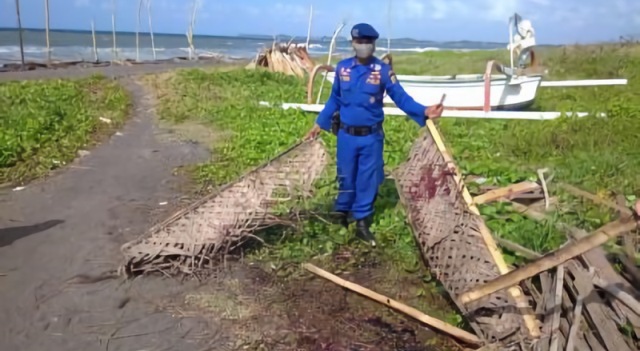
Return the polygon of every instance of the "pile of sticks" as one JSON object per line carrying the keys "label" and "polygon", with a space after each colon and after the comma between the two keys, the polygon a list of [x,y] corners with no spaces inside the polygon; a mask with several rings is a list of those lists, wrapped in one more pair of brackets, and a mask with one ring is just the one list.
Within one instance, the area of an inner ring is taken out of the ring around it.
{"label": "pile of sticks", "polygon": [[276,44],[275,41],[272,47],[259,54],[249,67],[266,67],[272,72],[278,72],[290,75],[295,75],[302,78],[313,71],[315,65],[308,53],[306,47],[298,46],[292,43],[284,44]]}
{"label": "pile of sticks", "polygon": [[[640,331],[640,273],[635,263],[635,247],[616,248],[618,259],[624,267],[620,275],[609,262],[606,252],[598,246],[610,239],[621,235],[627,238],[633,238],[638,225],[635,214],[623,205],[610,202],[567,184],[560,184],[561,188],[574,195],[611,208],[619,213],[620,219],[610,223],[590,234],[581,229],[559,224],[558,228],[567,233],[568,241],[561,249],[544,256],[503,239],[498,239],[499,245],[528,259],[533,262],[464,294],[460,298],[464,304],[510,286],[519,286],[531,297],[537,319],[543,322],[541,338],[532,345],[532,349],[538,351],[574,350],[613,351],[630,351],[639,349]],[[503,201],[518,198],[518,191],[526,191],[525,198],[541,194],[535,183],[525,182],[479,195],[474,200],[480,204],[496,200]],[[545,210],[545,199],[527,206],[514,201],[512,206],[524,215],[536,220],[550,219]],[[546,203],[555,202],[555,198],[546,199]]]}

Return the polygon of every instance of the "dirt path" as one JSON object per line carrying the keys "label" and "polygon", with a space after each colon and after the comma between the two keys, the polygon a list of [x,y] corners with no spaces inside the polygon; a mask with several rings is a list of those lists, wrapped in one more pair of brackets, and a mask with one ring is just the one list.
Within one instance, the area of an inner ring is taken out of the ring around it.
{"label": "dirt path", "polygon": [[181,292],[193,288],[193,283],[179,283],[169,279],[147,278],[124,282],[120,279],[91,280],[79,275],[96,276],[117,268],[121,261],[120,246],[143,232],[151,225],[150,220],[167,214],[177,199],[185,182],[171,173],[174,167],[207,159],[208,152],[192,143],[158,142],[151,101],[146,99],[143,87],[127,79],[124,84],[132,93],[135,103],[134,115],[121,132],[61,173],[44,182],[31,184],[21,191],[3,190],[0,194],[0,308],[0,350],[183,350],[200,350],[201,339],[213,331],[205,321],[198,318],[174,318],[159,306],[182,296]]}

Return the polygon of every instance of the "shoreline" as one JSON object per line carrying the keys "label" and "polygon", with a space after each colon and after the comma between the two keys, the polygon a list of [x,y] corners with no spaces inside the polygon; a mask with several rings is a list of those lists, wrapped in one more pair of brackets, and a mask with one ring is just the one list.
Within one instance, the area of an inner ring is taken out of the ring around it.
{"label": "shoreline", "polygon": [[197,68],[212,67],[228,65],[246,65],[252,60],[248,59],[221,58],[218,57],[214,58],[202,58],[198,60],[187,60],[178,58],[167,60],[147,61],[137,62],[125,61],[121,63],[105,62],[96,63],[79,61],[80,62],[62,62],[54,64],[52,68],[44,64],[29,62],[24,65],[31,70],[20,70],[21,64],[10,65],[10,69],[2,71],[7,65],[0,67],[0,82],[4,82],[20,80],[61,79],[76,79],[88,77],[94,74],[101,74],[110,78],[118,78],[144,74],[161,73],[182,68]]}

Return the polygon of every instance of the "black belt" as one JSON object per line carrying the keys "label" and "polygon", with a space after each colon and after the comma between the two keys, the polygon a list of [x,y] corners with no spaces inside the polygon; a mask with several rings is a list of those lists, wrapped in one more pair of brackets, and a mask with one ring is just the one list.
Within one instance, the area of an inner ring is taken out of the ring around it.
{"label": "black belt", "polygon": [[376,133],[382,129],[382,123],[379,123],[373,126],[350,126],[345,124],[341,122],[340,125],[340,129],[344,130],[348,134],[354,136],[367,136]]}

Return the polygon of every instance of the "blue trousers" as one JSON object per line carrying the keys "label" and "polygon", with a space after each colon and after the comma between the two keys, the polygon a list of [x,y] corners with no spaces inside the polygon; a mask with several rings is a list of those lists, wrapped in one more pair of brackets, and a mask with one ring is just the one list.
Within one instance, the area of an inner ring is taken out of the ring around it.
{"label": "blue trousers", "polygon": [[337,139],[337,173],[339,185],[339,193],[335,205],[335,211],[351,212],[354,219],[358,220],[366,217],[373,213],[373,205],[380,186],[384,180],[384,162],[383,158],[384,140],[384,131],[365,136],[354,136],[347,134],[344,130],[340,130]]}

